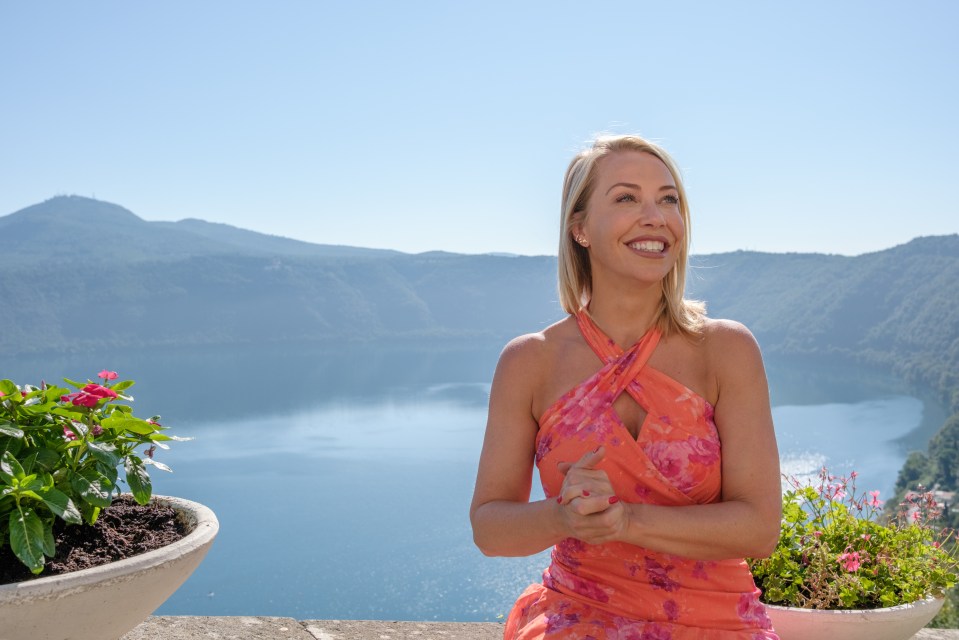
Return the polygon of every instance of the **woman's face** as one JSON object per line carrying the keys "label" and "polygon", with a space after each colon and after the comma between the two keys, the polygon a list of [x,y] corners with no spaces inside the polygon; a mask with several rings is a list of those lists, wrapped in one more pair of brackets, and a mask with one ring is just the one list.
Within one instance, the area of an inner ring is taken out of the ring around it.
{"label": "woman's face", "polygon": [[597,161],[595,187],[588,201],[584,218],[573,227],[573,237],[587,239],[594,291],[602,278],[637,280],[649,284],[660,282],[670,271],[678,258],[686,232],[679,204],[679,193],[672,175],[663,162],[651,154],[635,151],[610,153]]}

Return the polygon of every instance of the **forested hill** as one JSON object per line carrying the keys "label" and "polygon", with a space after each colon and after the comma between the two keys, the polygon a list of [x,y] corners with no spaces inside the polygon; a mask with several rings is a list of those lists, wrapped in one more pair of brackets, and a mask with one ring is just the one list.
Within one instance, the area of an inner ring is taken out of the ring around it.
{"label": "forested hill", "polygon": [[955,411],[959,406],[959,235],[921,237],[891,249],[853,257],[811,254],[770,254],[742,252],[695,257],[687,285],[690,295],[708,301],[710,316],[734,318],[748,324],[767,351],[787,354],[834,355],[880,364],[909,379],[936,389]]}
{"label": "forested hill", "polygon": [[[517,333],[538,329],[561,317],[555,286],[556,257],[519,257],[434,253],[420,254],[306,243],[201,221],[147,222],[120,206],[70,195],[56,198],[0,218],[0,355],[27,352],[187,344],[370,340],[465,339],[499,344]],[[767,352],[851,357],[880,363],[944,392],[959,389],[959,295],[959,235],[919,238],[898,247],[857,257],[739,252],[694,257],[689,280],[689,294],[707,301],[713,317],[730,317],[748,324]],[[959,409],[959,392],[948,401]]]}

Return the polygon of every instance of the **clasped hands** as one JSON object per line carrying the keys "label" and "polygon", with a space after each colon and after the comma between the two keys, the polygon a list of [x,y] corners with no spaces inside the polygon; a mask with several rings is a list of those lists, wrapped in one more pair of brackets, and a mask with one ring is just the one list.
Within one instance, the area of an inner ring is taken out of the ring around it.
{"label": "clasped hands", "polygon": [[596,467],[605,456],[605,450],[602,446],[586,454],[576,463],[560,462],[557,469],[565,476],[560,493],[556,498],[566,536],[578,539],[590,544],[599,544],[624,539],[629,523],[629,512],[627,507],[615,494],[606,472]]}

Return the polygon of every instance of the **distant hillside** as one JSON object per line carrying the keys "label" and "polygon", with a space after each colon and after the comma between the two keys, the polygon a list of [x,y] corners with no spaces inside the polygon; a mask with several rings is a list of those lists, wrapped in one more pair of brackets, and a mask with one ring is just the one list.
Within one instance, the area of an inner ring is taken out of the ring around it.
{"label": "distant hillside", "polygon": [[329,257],[381,257],[401,254],[394,251],[314,244],[249,231],[223,224],[217,224],[191,219],[174,222],[147,222],[123,207],[113,204],[78,196],[59,196],[0,218],[0,267],[26,264],[53,259],[88,261],[92,263],[173,260],[196,256],[250,255],[266,256],[271,255]]}
{"label": "distant hillside", "polygon": [[695,257],[688,283],[689,294],[708,301],[710,316],[735,318],[749,325],[767,351],[786,354],[831,355],[881,365],[914,382],[936,389],[954,410],[959,410],[959,281],[959,235],[919,238],[888,250],[852,257],[805,254],[770,254],[742,252]]}
{"label": "distant hillside", "polygon": [[[197,220],[147,222],[120,206],[79,197],[58,197],[0,219],[0,353],[90,349],[99,346],[136,347],[152,345],[444,338],[501,342],[518,333],[541,328],[563,316],[556,299],[555,257],[468,256],[440,252],[412,255],[395,252],[305,243]],[[753,330],[766,352],[854,359],[877,364],[938,391],[959,410],[959,320],[959,235],[919,238],[892,249],[855,257],[741,252],[694,257],[689,282],[690,295],[708,301],[711,316],[739,319]]]}
{"label": "distant hillside", "polygon": [[182,344],[363,340],[400,337],[473,336],[500,339],[532,317],[540,327],[558,317],[553,284],[556,260],[545,257],[467,256],[438,252],[415,255],[389,251],[305,243],[197,220],[151,223],[116,205],[75,196],[55,198],[0,218],[0,294],[7,303],[0,306],[0,353],[83,350],[105,345],[124,347]]}

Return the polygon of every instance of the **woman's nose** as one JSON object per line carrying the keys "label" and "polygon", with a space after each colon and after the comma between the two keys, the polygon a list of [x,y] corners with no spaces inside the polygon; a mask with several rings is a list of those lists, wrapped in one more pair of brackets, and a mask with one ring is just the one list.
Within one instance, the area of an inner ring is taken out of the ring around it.
{"label": "woman's nose", "polygon": [[646,200],[641,204],[639,219],[640,223],[647,226],[662,226],[665,222],[665,218],[657,203],[651,200]]}

